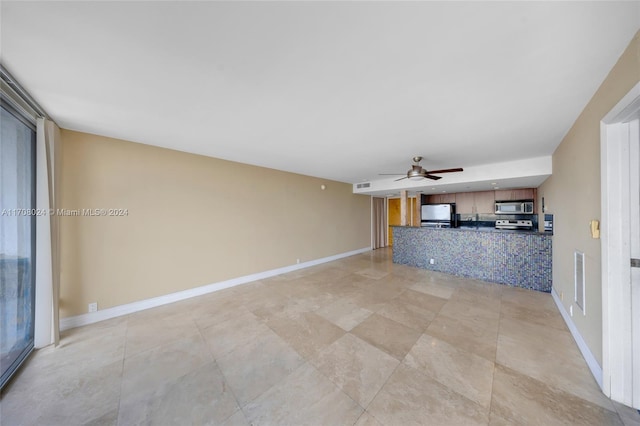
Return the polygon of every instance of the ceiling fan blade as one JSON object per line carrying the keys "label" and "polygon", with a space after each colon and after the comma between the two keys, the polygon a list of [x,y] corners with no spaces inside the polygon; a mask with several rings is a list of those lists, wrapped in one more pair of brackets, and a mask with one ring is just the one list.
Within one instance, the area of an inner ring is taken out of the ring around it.
{"label": "ceiling fan blade", "polygon": [[399,181],[404,179],[408,179],[407,178],[406,176],[395,180],[393,181]]}
{"label": "ceiling fan blade", "polygon": [[434,176],[434,175],[427,174],[425,177],[432,180],[438,180],[442,178],[443,177],[438,176]]}
{"label": "ceiling fan blade", "polygon": [[432,174],[446,173],[455,172],[461,172],[464,170],[461,168],[453,168],[449,169],[435,170],[430,170],[425,173]]}
{"label": "ceiling fan blade", "polygon": [[379,174],[377,175],[386,176],[392,176],[403,175],[406,173],[395,173],[393,174]]}
{"label": "ceiling fan blade", "polygon": [[435,174],[446,173],[457,172],[461,172],[464,170],[461,168],[451,168],[451,169],[431,170],[427,171],[428,174]]}

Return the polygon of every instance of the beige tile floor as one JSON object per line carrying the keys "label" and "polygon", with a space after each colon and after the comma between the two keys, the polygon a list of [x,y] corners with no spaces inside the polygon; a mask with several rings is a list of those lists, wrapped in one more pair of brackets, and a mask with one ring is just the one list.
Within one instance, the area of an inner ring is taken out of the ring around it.
{"label": "beige tile floor", "polygon": [[391,250],[383,249],[65,332],[59,347],[38,350],[3,393],[0,405],[1,425],[176,425],[199,424],[232,425],[511,425],[640,425],[640,416],[635,410],[613,403],[601,394],[549,294],[540,293],[445,275],[391,263]]}

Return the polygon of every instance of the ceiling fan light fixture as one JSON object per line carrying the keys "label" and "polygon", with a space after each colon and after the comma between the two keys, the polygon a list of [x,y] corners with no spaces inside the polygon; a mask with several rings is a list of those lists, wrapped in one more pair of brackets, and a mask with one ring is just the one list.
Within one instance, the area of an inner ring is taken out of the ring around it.
{"label": "ceiling fan light fixture", "polygon": [[[396,181],[400,181],[406,179],[417,181],[425,179],[438,180],[443,177],[437,175],[441,173],[461,172],[464,170],[461,168],[457,168],[437,170],[428,171],[422,168],[419,163],[423,158],[419,156],[415,156],[413,160],[415,164],[412,165],[410,170],[407,171],[406,176],[393,180]],[[395,174],[380,174],[383,175],[397,175]]]}
{"label": "ceiling fan light fixture", "polygon": [[416,168],[415,165],[412,169],[407,172],[407,178],[410,180],[421,180],[426,178],[426,174],[422,168],[420,167]]}

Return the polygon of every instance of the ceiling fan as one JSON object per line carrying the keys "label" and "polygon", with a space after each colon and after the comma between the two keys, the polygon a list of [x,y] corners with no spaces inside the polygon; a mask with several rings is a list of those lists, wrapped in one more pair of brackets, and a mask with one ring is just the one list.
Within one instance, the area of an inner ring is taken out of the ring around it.
{"label": "ceiling fan", "polygon": [[[407,171],[406,176],[395,180],[396,181],[405,179],[416,180],[421,180],[426,178],[434,180],[438,180],[442,178],[441,176],[435,176],[435,174],[447,173],[456,172],[461,172],[464,170],[461,168],[454,168],[448,169],[434,170],[428,171],[422,168],[419,163],[423,158],[420,156],[414,156],[413,159],[414,164],[412,165],[410,170]],[[402,175],[397,173],[395,174],[379,174],[382,175]]]}

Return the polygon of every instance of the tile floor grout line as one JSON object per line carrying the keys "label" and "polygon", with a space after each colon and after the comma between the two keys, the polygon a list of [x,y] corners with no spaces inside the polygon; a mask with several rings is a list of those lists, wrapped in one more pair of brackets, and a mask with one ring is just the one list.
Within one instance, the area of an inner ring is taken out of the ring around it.
{"label": "tile floor grout line", "polygon": [[[351,399],[359,406],[365,411],[368,406],[375,398],[377,394],[384,386],[391,376],[395,371],[398,366],[403,361],[399,361],[385,381],[385,382],[371,399],[368,404],[367,407],[363,407],[358,401],[356,401],[343,391],[339,385],[335,383],[332,379],[325,374],[319,369],[315,367],[311,361],[308,363],[313,367],[322,375],[330,381],[335,386],[347,396]],[[355,335],[351,334],[350,332],[346,332],[341,338],[348,334],[364,343],[370,346],[374,349],[379,351],[387,355],[397,361],[397,359],[391,355],[372,345],[364,340]],[[330,346],[332,345],[328,345],[327,348]]]}
{"label": "tile floor grout line", "polygon": [[380,393],[385,387],[391,378],[395,373],[399,367],[403,364],[403,360],[400,360],[394,369],[391,373],[387,378],[384,383],[376,393],[371,400],[368,405],[364,410],[377,420],[380,423],[384,426],[387,426],[383,422],[379,420],[376,416],[372,414],[367,411],[368,407],[374,402]]}
{"label": "tile floor grout line", "polygon": [[[327,376],[320,370],[314,366],[312,362],[308,361],[305,363],[307,364],[312,368],[319,374],[331,383],[336,389],[338,391],[351,400],[355,404],[362,409],[362,412],[358,418],[359,419],[360,417],[366,410],[359,402],[355,400],[343,390],[332,380]],[[356,421],[354,424],[357,423],[357,418]]]}
{"label": "tile floor grout line", "polygon": [[498,357],[497,358],[498,352],[498,344],[502,327],[503,312],[502,311],[502,294],[501,292],[500,298],[500,302],[498,310],[499,315],[498,318],[498,324],[496,338],[496,347],[494,355],[494,363],[497,363]]}
{"label": "tile floor grout line", "polygon": [[[277,381],[272,385],[261,393],[250,400],[243,405],[238,404],[240,408],[243,412],[243,414],[247,420],[249,420],[244,410],[246,407],[258,399],[273,388],[277,386],[288,378],[292,375],[297,371],[302,368],[307,364],[313,367],[310,363],[303,358],[303,362],[298,366],[290,372]],[[251,426],[254,423],[250,423]]]}
{"label": "tile floor grout line", "polygon": [[[465,399],[471,402],[484,409],[486,408],[487,413],[488,417],[490,413],[490,407],[485,407],[478,402],[459,392],[458,390],[454,389],[447,384],[435,377],[419,369],[412,366],[405,362],[408,356],[411,352],[411,349],[400,362],[400,364],[404,364],[404,366],[413,370],[428,377],[432,380],[446,388],[460,397]],[[482,358],[486,360],[487,359],[479,355],[459,347],[449,344],[457,350],[468,354]],[[438,339],[438,338],[425,333],[422,334],[433,338]],[[493,368],[495,371],[495,362],[488,361],[493,364]],[[493,371],[492,373],[492,387],[493,385]]]}
{"label": "tile floor grout line", "polygon": [[116,420],[116,425],[120,425],[120,411],[121,409],[124,378],[126,355],[126,348],[128,339],[127,338],[129,331],[129,317],[126,320],[126,329],[124,337],[123,351],[122,358],[122,364],[120,380],[120,388],[118,396],[118,402]]}
{"label": "tile floor grout line", "polygon": [[491,380],[491,394],[490,401],[488,409],[488,424],[492,423],[491,422],[491,414],[493,411],[494,397],[493,392],[493,388],[495,380],[495,376],[496,372],[497,362],[493,362],[493,368]]}
{"label": "tile floor grout line", "polygon": [[494,396],[494,390],[495,376],[497,368],[498,362],[498,357],[497,357],[500,333],[502,326],[503,313],[502,311],[503,293],[501,292],[500,298],[498,326],[496,342],[496,350],[494,358],[492,375],[491,382],[491,395],[489,407],[488,418],[489,425],[491,421],[491,413],[493,412]]}
{"label": "tile floor grout line", "polygon": [[220,373],[223,383],[224,388],[231,394],[238,408],[239,409],[235,411],[225,419],[221,421],[223,423],[227,421],[234,415],[239,411],[241,411],[246,420],[246,414],[242,411],[242,407],[239,402],[235,393],[229,384],[220,365],[219,365],[215,356],[212,352],[207,340],[198,327],[198,331],[213,361],[213,362]]}

